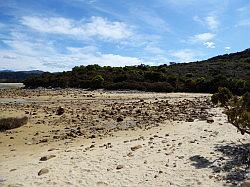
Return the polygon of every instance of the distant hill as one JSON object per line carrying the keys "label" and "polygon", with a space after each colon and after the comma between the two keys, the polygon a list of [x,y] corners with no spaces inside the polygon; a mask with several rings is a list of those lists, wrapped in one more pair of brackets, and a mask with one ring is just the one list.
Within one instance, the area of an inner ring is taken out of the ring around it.
{"label": "distant hill", "polygon": [[20,71],[4,70],[0,70],[0,82],[22,82],[26,79],[32,76],[37,76],[42,74],[43,73],[45,72],[37,70],[27,71]]}
{"label": "distant hill", "polygon": [[218,87],[228,87],[233,92],[237,94],[242,94],[250,90],[250,49],[243,50],[245,51],[229,54],[221,55],[202,61],[186,63],[171,63],[171,65],[150,66],[146,65],[119,67],[113,67],[107,66],[101,67],[97,65],[80,66],[74,67],[71,71],[59,73],[48,73],[36,74],[36,77],[28,77],[24,82],[25,86],[30,88],[43,87],[59,87],[64,88],[68,87],[79,88],[87,88],[96,89],[100,88],[117,90],[118,89],[133,89],[146,91],[167,92],[201,92],[212,93],[217,91]]}
{"label": "distant hill", "polygon": [[185,74],[192,73],[193,76],[197,77],[212,76],[221,75],[225,76],[229,78],[240,78],[246,80],[250,80],[250,48],[240,52],[234,53],[216,56],[207,60],[195,62],[187,63],[175,64],[173,65],[168,67],[168,73],[179,74],[177,73]]}

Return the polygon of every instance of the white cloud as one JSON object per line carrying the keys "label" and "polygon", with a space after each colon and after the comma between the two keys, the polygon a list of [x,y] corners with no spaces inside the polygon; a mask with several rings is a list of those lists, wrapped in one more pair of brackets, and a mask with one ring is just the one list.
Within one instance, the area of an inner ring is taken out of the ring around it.
{"label": "white cloud", "polygon": [[205,42],[204,45],[208,48],[212,48],[210,49],[215,48],[215,43],[213,42]]}
{"label": "white cloud", "polygon": [[215,48],[215,44],[212,40],[214,39],[215,35],[216,34],[210,33],[201,33],[203,34],[198,34],[191,37],[190,37],[188,41],[184,41],[184,42],[197,43],[201,43],[208,48]]}
{"label": "white cloud", "polygon": [[210,16],[209,16],[201,18],[198,16],[193,17],[193,20],[201,24],[207,28],[211,30],[215,30],[218,29],[218,28],[220,24],[216,16],[212,15]]}
{"label": "white cloud", "polygon": [[125,39],[132,36],[133,34],[132,28],[126,24],[122,22],[112,22],[105,19],[101,17],[91,17],[91,19],[87,21],[78,21],[61,17],[52,17],[48,18],[26,16],[22,18],[21,22],[22,24],[40,32],[69,35],[76,36],[79,38],[85,39],[90,37],[94,37],[96,36],[105,39],[118,40]]}
{"label": "white cloud", "polygon": [[68,70],[72,68],[77,65],[81,65],[98,64],[102,66],[117,66],[134,65],[138,65],[144,63],[150,63],[135,57],[123,56],[118,54],[106,53],[102,53],[97,47],[93,46],[88,46],[80,48],[68,47],[66,53],[61,53],[56,50],[53,45],[48,43],[36,41],[31,42],[24,39],[22,41],[20,36],[19,40],[5,41],[5,42],[11,49],[0,50],[0,69],[6,69],[6,68],[14,70],[28,70],[37,69],[45,71],[50,71],[54,72]]}
{"label": "white cloud", "polygon": [[130,10],[130,14],[134,16],[135,17],[140,20],[140,24],[145,24],[149,26],[155,30],[157,30],[161,32],[169,32],[171,30],[169,24],[165,21],[167,20],[162,19],[162,17],[158,15],[158,13],[154,11],[151,10],[153,9],[144,9],[144,10],[140,8],[134,8]]}
{"label": "white cloud", "polygon": [[6,25],[0,22],[0,29],[4,28],[5,26]]}
{"label": "white cloud", "polygon": [[176,58],[177,62],[187,62],[196,61],[200,59],[198,57],[202,55],[199,51],[197,51],[189,49],[184,49],[182,50],[181,50],[170,52],[170,55]]}
{"label": "white cloud", "polygon": [[248,11],[249,7],[245,6],[244,6],[242,7],[241,7],[237,9],[235,9],[239,12],[244,12]]}
{"label": "white cloud", "polygon": [[207,25],[209,29],[214,30],[218,28],[219,24],[219,23],[216,17],[212,16],[209,16],[205,18]]}
{"label": "white cloud", "polygon": [[245,19],[240,21],[235,25],[236,27],[243,26],[250,26],[250,19]]}
{"label": "white cloud", "polygon": [[159,47],[158,47],[154,45],[149,44],[143,49],[146,51],[152,54],[163,54],[166,52],[164,50]]}
{"label": "white cloud", "polygon": [[212,40],[215,36],[215,34],[211,33],[201,33],[203,34],[198,34],[192,37],[194,41],[203,42],[207,42]]}

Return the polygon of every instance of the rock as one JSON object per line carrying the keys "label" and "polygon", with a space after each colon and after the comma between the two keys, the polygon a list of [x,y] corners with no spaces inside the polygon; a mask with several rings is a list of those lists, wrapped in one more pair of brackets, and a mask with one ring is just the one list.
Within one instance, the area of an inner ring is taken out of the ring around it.
{"label": "rock", "polygon": [[125,166],[121,165],[119,165],[115,168],[118,170],[123,168]]}
{"label": "rock", "polygon": [[96,138],[96,137],[94,134],[89,137],[89,138],[94,139],[92,138]]}
{"label": "rock", "polygon": [[127,156],[132,157],[133,156],[132,152],[129,152],[127,155]]}
{"label": "rock", "polygon": [[207,118],[207,123],[213,123],[215,121],[211,118]]}
{"label": "rock", "polygon": [[142,145],[139,145],[131,147],[131,150],[134,151],[138,149],[142,148]]}
{"label": "rock", "polygon": [[123,121],[123,118],[122,117],[118,117],[117,120],[117,122],[119,122]]}
{"label": "rock", "polygon": [[168,141],[166,140],[162,140],[162,143],[168,143]]}
{"label": "rock", "polygon": [[4,178],[0,176],[0,184],[4,182],[6,180]]}
{"label": "rock", "polygon": [[49,156],[44,156],[40,158],[40,161],[46,161],[57,156],[53,155],[47,155]]}
{"label": "rock", "polygon": [[41,169],[38,173],[38,176],[40,176],[49,172],[50,171],[46,168]]}
{"label": "rock", "polygon": [[250,187],[250,180],[247,180],[245,181],[241,184],[241,187]]}
{"label": "rock", "polygon": [[250,169],[247,171],[246,178],[250,180]]}
{"label": "rock", "polygon": [[50,151],[48,152],[56,150],[56,148],[52,148],[47,150]]}
{"label": "rock", "polygon": [[58,115],[62,115],[65,111],[63,107],[59,107],[57,110],[56,114]]}
{"label": "rock", "polygon": [[48,142],[48,139],[44,139],[40,140],[40,143],[44,143]]}
{"label": "rock", "polygon": [[190,118],[186,119],[186,122],[194,122],[194,119]]}

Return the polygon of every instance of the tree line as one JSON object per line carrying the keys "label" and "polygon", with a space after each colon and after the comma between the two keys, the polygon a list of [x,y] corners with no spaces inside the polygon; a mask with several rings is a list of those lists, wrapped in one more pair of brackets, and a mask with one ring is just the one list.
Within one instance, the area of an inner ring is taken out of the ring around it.
{"label": "tree line", "polygon": [[250,49],[244,50],[246,51],[215,57],[204,61],[178,64],[173,63],[170,65],[150,66],[141,64],[137,66],[114,67],[106,66],[102,67],[96,64],[85,66],[76,66],[71,71],[56,73],[51,73],[47,72],[38,76],[30,77],[23,81],[27,88],[33,88],[41,87],[50,88],[54,88],[58,87],[63,88],[83,88],[98,89],[117,90],[122,89],[162,92],[189,92],[212,93],[216,92],[219,87],[227,87],[233,94],[241,95],[250,90]]}

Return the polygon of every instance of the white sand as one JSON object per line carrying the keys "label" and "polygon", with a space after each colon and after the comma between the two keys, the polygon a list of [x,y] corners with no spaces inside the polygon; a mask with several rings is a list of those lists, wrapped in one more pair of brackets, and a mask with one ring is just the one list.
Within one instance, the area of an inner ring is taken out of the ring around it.
{"label": "white sand", "polygon": [[[243,136],[231,125],[226,122],[226,116],[222,114],[222,110],[218,108],[209,110],[216,115],[214,118],[215,122],[210,124],[205,121],[183,122],[167,122],[149,130],[124,131],[116,132],[113,137],[90,139],[87,140],[80,137],[73,141],[67,140],[45,144],[43,146],[35,145],[16,146],[14,151],[7,151],[13,149],[12,145],[9,149],[7,144],[0,144],[0,149],[6,151],[0,155],[0,186],[97,186],[187,186],[212,187],[229,186],[223,178],[229,173],[223,171],[215,173],[211,167],[211,164],[202,163],[201,168],[196,168],[199,161],[195,161],[191,158],[203,157],[212,163],[222,157],[227,161],[231,159],[215,149],[216,146],[225,145],[232,143],[238,144],[250,142],[247,135]],[[54,155],[57,156],[46,161],[38,161],[41,157],[48,155]],[[38,177],[38,171],[43,168],[47,168],[49,172]],[[130,147],[140,145],[143,147],[133,151]],[[122,169],[117,169],[117,165],[122,165]],[[50,151],[47,150],[55,147],[56,150]],[[102,146],[108,143],[112,145]],[[94,148],[88,148],[93,144]],[[0,142],[2,137],[0,133]]]}

